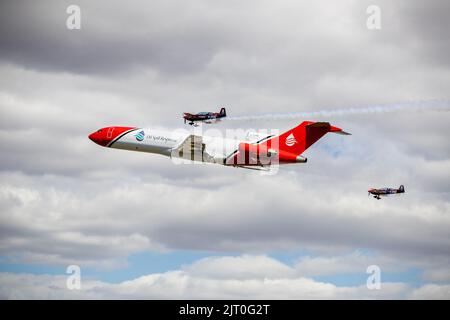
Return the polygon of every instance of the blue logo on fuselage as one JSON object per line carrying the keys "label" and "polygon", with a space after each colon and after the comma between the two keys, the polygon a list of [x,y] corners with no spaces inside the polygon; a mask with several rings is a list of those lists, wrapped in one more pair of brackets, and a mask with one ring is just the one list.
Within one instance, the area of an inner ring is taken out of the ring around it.
{"label": "blue logo on fuselage", "polygon": [[143,141],[145,136],[145,132],[143,130],[141,131],[135,135],[135,137],[137,141]]}

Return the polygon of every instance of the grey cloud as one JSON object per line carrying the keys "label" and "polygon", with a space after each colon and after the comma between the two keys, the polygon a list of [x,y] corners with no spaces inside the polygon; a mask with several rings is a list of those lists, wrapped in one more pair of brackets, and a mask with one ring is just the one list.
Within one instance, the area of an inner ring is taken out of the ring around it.
{"label": "grey cloud", "polygon": [[43,1],[39,2],[27,1],[7,2],[2,2],[1,18],[2,24],[0,56],[5,60],[14,62],[33,69],[90,74],[111,74],[130,69],[137,72],[141,67],[149,66],[166,73],[186,73],[199,70],[210,60],[220,44],[226,39],[217,27],[221,23],[212,23],[197,2],[188,10],[183,10],[184,5],[174,2],[151,3],[144,1],[135,1],[133,10],[124,8],[120,2],[94,3],[90,1],[76,2],[81,9],[82,25],[81,30],[68,30],[65,25],[67,17],[66,8],[73,3],[69,1]]}
{"label": "grey cloud", "polygon": [[450,65],[450,59],[447,53],[450,51],[450,38],[447,31],[450,27],[450,23],[447,17],[450,7],[450,3],[444,0],[432,1],[432,5],[428,5],[420,1],[409,1],[404,3],[400,10],[403,14],[404,18],[404,30],[408,30],[414,44],[423,60],[438,67],[445,66],[448,68]]}
{"label": "grey cloud", "polygon": [[[134,180],[125,179],[120,184],[114,179],[82,183],[75,180],[65,182],[65,186],[56,178],[45,183],[45,178],[25,178],[12,175],[3,175],[4,186],[2,195],[4,210],[9,215],[3,217],[2,227],[8,232],[2,233],[3,253],[9,255],[15,252],[31,251],[37,254],[60,255],[62,261],[69,259],[83,259],[105,256],[111,259],[120,259],[133,252],[148,250],[175,249],[202,250],[224,252],[261,252],[305,248],[313,251],[333,247],[349,250],[357,246],[395,255],[415,258],[428,256],[439,261],[448,260],[448,219],[444,216],[448,209],[448,202],[422,203],[428,197],[415,194],[416,198],[387,199],[384,203],[377,203],[355,188],[352,182],[333,184],[345,193],[326,186],[331,180],[321,181],[311,174],[290,178],[288,172],[272,177],[263,177],[235,171],[226,173],[233,176],[233,183],[215,186],[215,191],[197,187],[198,182],[210,177],[198,178],[195,183],[186,185],[168,184],[159,178]],[[113,239],[118,239],[119,246],[109,247]],[[21,200],[28,192],[31,196]],[[320,195],[314,190],[321,190]]]}

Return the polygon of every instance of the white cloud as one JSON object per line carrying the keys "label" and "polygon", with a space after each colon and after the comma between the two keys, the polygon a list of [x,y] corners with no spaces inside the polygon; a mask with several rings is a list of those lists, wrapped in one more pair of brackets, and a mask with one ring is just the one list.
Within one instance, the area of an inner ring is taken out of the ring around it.
{"label": "white cloud", "polygon": [[409,296],[410,299],[432,299],[434,300],[439,299],[443,299],[447,300],[450,299],[450,285],[445,285],[429,284],[421,287],[413,291]]}
{"label": "white cloud", "polygon": [[294,276],[294,269],[273,259],[263,256],[242,255],[244,256],[232,257],[211,257],[202,259],[183,269],[185,271],[191,275],[201,277],[216,279],[247,279],[272,278],[281,276],[288,278]]}
{"label": "white cloud", "polygon": [[298,276],[294,277],[287,271],[292,269],[288,266],[268,257],[246,255],[237,257],[212,257],[200,260],[180,270],[148,275],[117,284],[113,284],[82,278],[80,291],[66,289],[66,276],[56,276],[0,273],[0,297],[10,299],[40,299],[44,298],[55,299],[77,299],[81,298],[108,299],[224,299],[374,299],[381,298],[385,299],[412,298],[449,298],[450,294],[448,286],[428,285],[415,289],[404,283],[382,283],[381,290],[369,290],[365,285],[343,287]]}
{"label": "white cloud", "polygon": [[362,273],[366,272],[367,267],[371,265],[376,265],[380,267],[383,272],[401,271],[405,269],[406,265],[402,265],[400,260],[389,257],[367,254],[357,251],[350,254],[335,256],[324,256],[314,257],[306,256],[299,259],[295,266],[297,273],[303,276],[332,275],[349,273]]}

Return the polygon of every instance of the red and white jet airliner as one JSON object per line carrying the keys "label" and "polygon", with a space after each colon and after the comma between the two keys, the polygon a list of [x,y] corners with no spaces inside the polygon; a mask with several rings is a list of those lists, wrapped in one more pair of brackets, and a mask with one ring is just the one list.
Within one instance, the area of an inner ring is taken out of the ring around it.
{"label": "red and white jet airliner", "polygon": [[242,141],[202,135],[195,135],[184,132],[165,131],[132,127],[105,127],[89,135],[90,139],[101,146],[113,148],[161,154],[166,156],[191,160],[252,169],[266,169],[272,165],[277,164],[303,163],[308,160],[301,154],[328,132],[350,135],[341,129],[331,125],[327,122],[319,122],[305,121],[294,128],[276,136],[266,135],[253,141]]}

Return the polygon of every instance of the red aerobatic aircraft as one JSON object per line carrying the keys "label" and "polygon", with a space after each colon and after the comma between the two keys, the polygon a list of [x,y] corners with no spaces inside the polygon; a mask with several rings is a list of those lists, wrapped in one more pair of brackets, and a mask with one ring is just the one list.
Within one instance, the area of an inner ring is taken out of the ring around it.
{"label": "red aerobatic aircraft", "polygon": [[184,123],[188,120],[190,125],[196,125],[195,122],[200,122],[211,123],[221,118],[226,117],[226,112],[225,108],[221,108],[220,112],[216,113],[212,112],[202,112],[195,114],[187,113],[183,113]]}
{"label": "red aerobatic aircraft", "polygon": [[375,199],[379,200],[381,199],[380,196],[386,196],[392,194],[398,194],[405,193],[405,189],[403,185],[399,185],[401,186],[397,189],[393,188],[383,188],[379,189],[373,188],[369,189],[368,192],[369,196],[371,194],[373,195]]}

